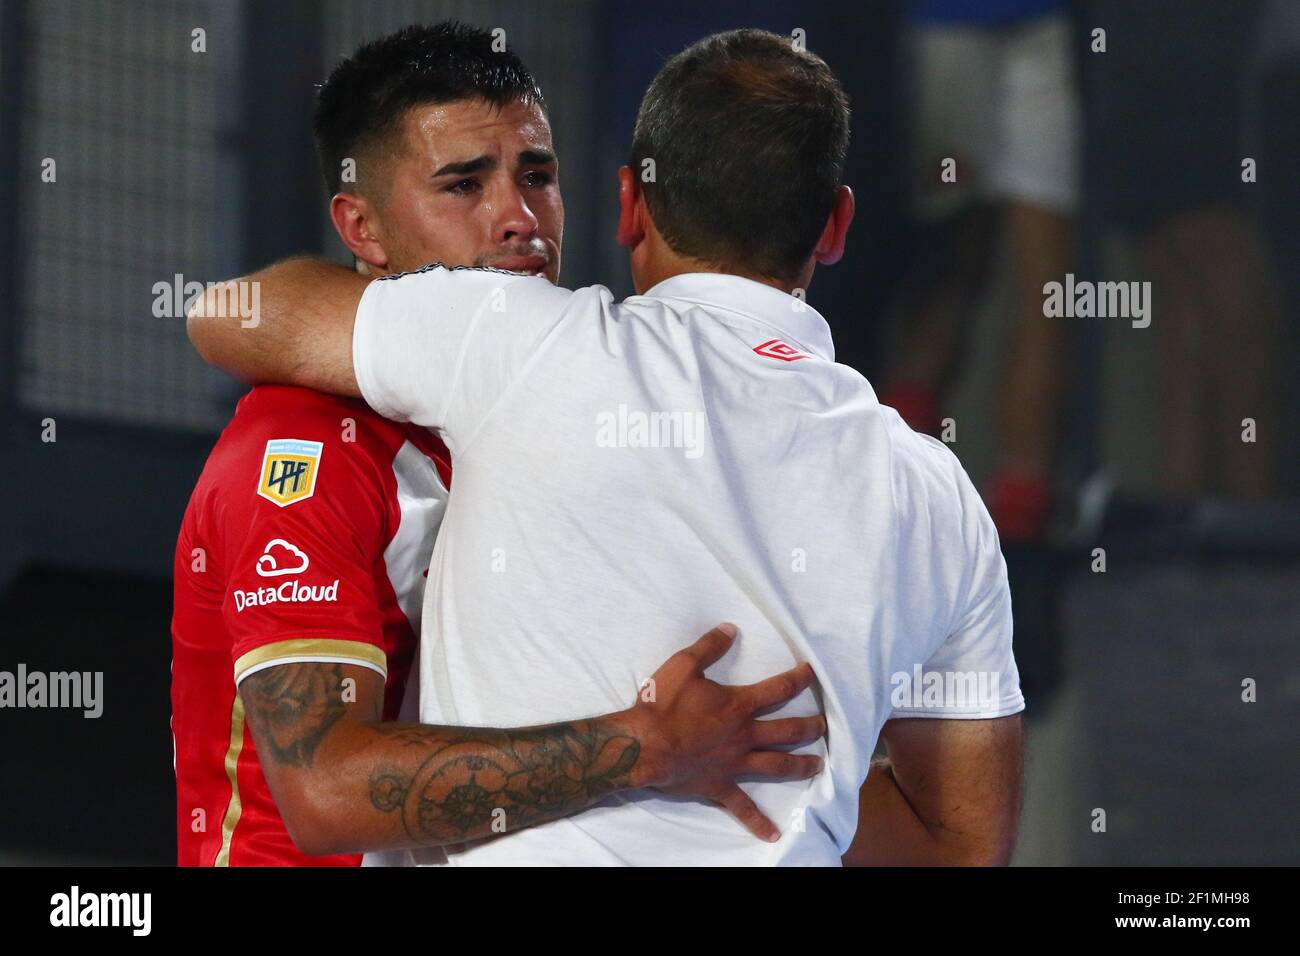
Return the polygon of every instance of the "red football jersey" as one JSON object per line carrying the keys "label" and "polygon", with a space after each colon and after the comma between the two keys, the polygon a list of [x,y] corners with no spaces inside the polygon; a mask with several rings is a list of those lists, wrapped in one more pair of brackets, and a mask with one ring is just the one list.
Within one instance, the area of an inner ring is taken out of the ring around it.
{"label": "red football jersey", "polygon": [[383,420],[362,403],[298,388],[265,386],[253,389],[242,400],[207,461],[185,513],[175,553],[172,680],[173,730],[178,803],[178,862],[182,865],[359,865],[360,855],[309,857],[298,851],[286,830],[261,771],[251,733],[245,726],[237,682],[247,675],[279,663],[309,661],[339,662],[368,667],[385,676],[384,720],[397,720],[415,654],[427,565],[450,487],[450,458],[442,441],[426,430]]}

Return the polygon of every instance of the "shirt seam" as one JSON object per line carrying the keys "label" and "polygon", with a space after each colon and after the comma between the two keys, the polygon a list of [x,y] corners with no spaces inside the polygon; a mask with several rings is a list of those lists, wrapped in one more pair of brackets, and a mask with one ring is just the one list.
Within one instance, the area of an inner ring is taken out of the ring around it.
{"label": "shirt seam", "polygon": [[1023,693],[1018,691],[1015,695],[1001,699],[995,707],[946,708],[942,707],[920,708],[891,708],[891,717],[899,716],[953,718],[993,718],[1012,715],[1026,708]]}

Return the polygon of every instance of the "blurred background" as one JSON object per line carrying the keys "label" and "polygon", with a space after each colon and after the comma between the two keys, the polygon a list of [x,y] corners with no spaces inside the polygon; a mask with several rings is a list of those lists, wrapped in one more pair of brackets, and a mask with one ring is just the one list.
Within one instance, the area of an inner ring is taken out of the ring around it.
{"label": "blurred background", "polygon": [[[345,257],[329,223],[308,127],[314,85],[360,43],[408,23],[454,17],[505,31],[548,95],[568,216],[565,283],[632,292],[622,251],[614,243],[616,181],[641,93],[664,59],[705,34],[746,24],[804,38],[840,75],[855,109],[848,173],[859,207],[844,262],[819,271],[808,300],[832,322],[839,361],[856,367],[914,426],[947,440],[987,496],[1010,566],[1030,746],[1019,864],[1271,864],[1300,862],[1292,803],[1300,787],[1300,397],[1300,0],[848,0],[805,3],[581,0],[255,2],[251,0],[0,0],[0,294],[10,318],[0,324],[0,629],[0,669],[104,671],[104,716],[88,721],[77,711],[0,709],[0,863],[173,863],[175,858],[169,686],[172,551],[184,506],[205,458],[241,391],[190,352],[178,292],[159,297],[157,283],[221,280],[303,250]],[[1091,313],[1080,289],[1098,288]]]}

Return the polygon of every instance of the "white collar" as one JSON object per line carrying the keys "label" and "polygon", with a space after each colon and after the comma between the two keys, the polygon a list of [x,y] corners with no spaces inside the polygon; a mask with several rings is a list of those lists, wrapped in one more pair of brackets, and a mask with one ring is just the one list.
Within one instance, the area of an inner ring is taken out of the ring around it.
{"label": "white collar", "polygon": [[643,294],[645,298],[674,299],[722,309],[755,319],[773,327],[793,344],[828,361],[834,361],[834,348],[829,326],[819,312],[802,300],[773,287],[744,277],[729,274],[708,272],[678,274],[660,282]]}

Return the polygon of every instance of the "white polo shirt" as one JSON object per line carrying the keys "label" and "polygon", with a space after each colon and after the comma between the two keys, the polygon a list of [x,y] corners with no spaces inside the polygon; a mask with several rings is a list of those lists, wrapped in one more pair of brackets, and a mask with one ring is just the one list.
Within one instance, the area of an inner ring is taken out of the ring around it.
{"label": "white polo shirt", "polygon": [[719,274],[680,274],[619,303],[604,286],[565,291],[541,279],[488,270],[431,268],[372,282],[358,309],[353,356],[363,395],[380,414],[437,429],[452,452],[455,469],[449,503],[430,566],[420,658],[421,721],[432,724],[525,726],[599,715],[631,706],[641,684],[669,655],[724,619],[737,623],[741,637],[708,676],[724,684],[751,683],[809,660],[819,682],[774,716],[809,715],[823,707],[830,727],[826,741],[799,749],[824,755],[827,769],[810,781],[742,784],[784,833],[775,845],[758,841],[721,809],[648,791],[617,794],[585,812],[447,854],[450,864],[836,865],[856,830],[858,797],[882,724],[892,716],[962,718],[1005,716],[1022,710],[1005,565],[988,513],[955,456],[942,443],[911,431],[856,371],[836,363],[826,320],[802,301],[755,281]]}

